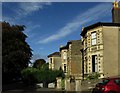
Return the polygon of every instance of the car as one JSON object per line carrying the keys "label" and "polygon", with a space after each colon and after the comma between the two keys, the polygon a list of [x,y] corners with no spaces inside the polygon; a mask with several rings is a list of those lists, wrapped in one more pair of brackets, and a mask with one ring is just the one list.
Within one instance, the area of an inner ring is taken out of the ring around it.
{"label": "car", "polygon": [[97,83],[95,87],[95,89],[94,87],[92,93],[120,93],[120,77],[115,77],[117,78],[113,77],[115,78],[105,78],[100,81],[102,82]]}

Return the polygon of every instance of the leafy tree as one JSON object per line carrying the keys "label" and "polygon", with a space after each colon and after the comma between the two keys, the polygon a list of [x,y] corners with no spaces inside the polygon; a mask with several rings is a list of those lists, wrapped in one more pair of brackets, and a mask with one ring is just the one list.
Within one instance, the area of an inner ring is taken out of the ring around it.
{"label": "leafy tree", "polygon": [[43,59],[38,59],[34,62],[33,67],[35,68],[39,68],[39,70],[42,66],[42,65],[46,63],[47,62]]}
{"label": "leafy tree", "polygon": [[21,74],[20,74],[23,69],[27,67],[28,67],[28,65],[30,61],[29,61],[32,55],[31,51],[32,51],[30,47],[25,40],[26,40],[27,37],[23,32],[25,28],[25,26],[23,25],[11,25],[7,22],[2,22],[2,62],[3,60],[2,64],[3,84],[5,80],[6,81],[10,81],[14,79],[19,78]]}
{"label": "leafy tree", "polygon": [[48,68],[48,64],[44,64],[41,70],[40,71],[41,76],[40,77],[40,81],[43,82],[43,87],[48,87],[48,84],[54,82],[55,82],[57,77],[63,77],[64,79],[64,74],[62,70],[52,70]]}
{"label": "leafy tree", "polygon": [[39,71],[40,70],[35,68],[29,67],[27,68],[26,68],[21,71],[23,82],[28,85],[33,85],[38,82],[39,82],[40,75]]}

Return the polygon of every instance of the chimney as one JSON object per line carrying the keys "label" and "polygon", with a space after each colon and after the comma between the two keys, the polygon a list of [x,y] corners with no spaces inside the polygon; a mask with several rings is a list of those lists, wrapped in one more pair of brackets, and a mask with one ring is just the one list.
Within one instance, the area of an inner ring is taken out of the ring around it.
{"label": "chimney", "polygon": [[118,2],[117,0],[113,2],[112,15],[112,22],[115,23],[120,23],[120,5],[119,7],[120,3],[120,2]]}

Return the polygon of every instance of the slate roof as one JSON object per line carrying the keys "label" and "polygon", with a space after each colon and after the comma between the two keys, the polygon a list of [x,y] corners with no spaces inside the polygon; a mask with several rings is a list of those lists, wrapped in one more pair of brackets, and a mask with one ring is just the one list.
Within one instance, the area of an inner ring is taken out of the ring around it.
{"label": "slate roof", "polygon": [[81,33],[82,37],[83,36],[87,33],[88,30],[101,26],[115,26],[120,27],[120,23],[109,23],[100,22],[93,24],[89,26],[85,27]]}
{"label": "slate roof", "polygon": [[60,55],[61,57],[60,52],[55,52],[47,56],[50,57],[60,57]]}
{"label": "slate roof", "polygon": [[72,42],[81,41],[79,40],[69,40],[65,46],[60,47],[60,51],[63,49],[68,49],[69,48],[69,44],[72,44]]}

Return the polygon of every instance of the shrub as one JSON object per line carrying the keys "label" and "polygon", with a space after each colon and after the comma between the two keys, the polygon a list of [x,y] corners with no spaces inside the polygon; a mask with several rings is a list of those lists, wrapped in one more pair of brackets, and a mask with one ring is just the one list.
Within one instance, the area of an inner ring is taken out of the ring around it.
{"label": "shrub", "polygon": [[27,68],[22,70],[21,75],[22,73],[22,78],[24,83],[28,85],[33,85],[38,82],[40,77],[39,70],[35,68],[29,67]]}
{"label": "shrub", "polygon": [[93,79],[98,79],[100,75],[99,73],[95,72],[96,73],[88,74],[86,77],[86,79],[90,80]]}

